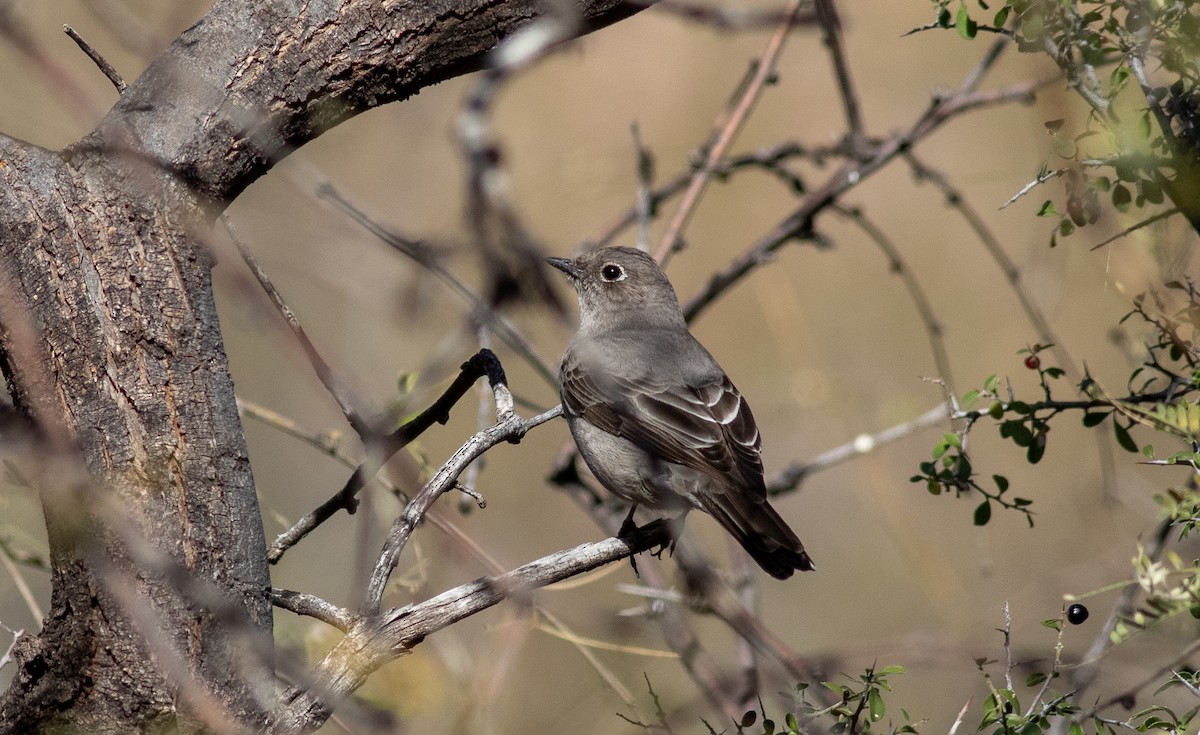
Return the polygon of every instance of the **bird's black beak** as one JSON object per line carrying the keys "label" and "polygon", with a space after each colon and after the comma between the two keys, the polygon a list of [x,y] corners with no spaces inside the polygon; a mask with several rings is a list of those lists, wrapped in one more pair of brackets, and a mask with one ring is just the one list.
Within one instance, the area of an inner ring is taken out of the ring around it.
{"label": "bird's black beak", "polygon": [[574,281],[581,277],[582,273],[581,269],[577,267],[573,261],[568,259],[555,257],[548,257],[545,261],[553,267],[561,271],[568,276],[568,278]]}

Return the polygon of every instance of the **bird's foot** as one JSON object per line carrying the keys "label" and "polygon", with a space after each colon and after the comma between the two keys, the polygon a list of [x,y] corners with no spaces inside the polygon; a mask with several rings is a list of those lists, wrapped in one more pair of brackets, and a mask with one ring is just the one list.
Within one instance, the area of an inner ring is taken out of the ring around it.
{"label": "bird's foot", "polygon": [[634,514],[637,508],[636,502],[631,507],[628,513],[622,523],[617,533],[617,538],[630,538],[634,536],[639,529],[634,520]]}
{"label": "bird's foot", "polygon": [[654,557],[660,559],[665,552],[672,558],[683,529],[683,523],[686,515],[686,511],[673,518],[660,518],[648,525],[642,530],[652,527],[662,527],[670,539],[657,549],[649,552]]}

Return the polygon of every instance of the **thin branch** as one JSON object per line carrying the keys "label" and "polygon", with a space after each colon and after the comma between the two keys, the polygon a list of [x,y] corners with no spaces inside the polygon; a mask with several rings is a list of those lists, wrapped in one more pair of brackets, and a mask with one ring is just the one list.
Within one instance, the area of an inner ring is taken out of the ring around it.
{"label": "thin branch", "polygon": [[1125,229],[1094,246],[1090,250],[1094,251],[1099,249],[1138,230],[1182,212],[1177,206],[1172,208],[1154,215]]}
{"label": "thin branch", "polygon": [[556,371],[536,353],[530,341],[504,316],[484,303],[483,299],[469,288],[449,270],[440,264],[428,243],[406,237],[379,223],[347,198],[328,181],[322,181],[315,190],[317,196],[333,203],[365,229],[385,243],[411,259],[430,272],[472,308],[472,316],[484,324],[511,349],[529,364],[538,375],[550,386],[557,387]]}
{"label": "thin branch", "polygon": [[410,421],[387,436],[378,438],[366,437],[368,459],[357,468],[339,492],[299,520],[289,529],[278,536],[268,552],[268,560],[273,564],[279,561],[285,552],[341,509],[352,513],[357,507],[356,495],[389,458],[409,444],[435,423],[444,424],[449,418],[449,411],[480,377],[488,376],[489,381],[502,380],[503,372],[494,354],[485,348],[462,365],[459,374],[452,383],[432,405]]}
{"label": "thin branch", "polygon": [[299,592],[278,588],[272,588],[271,593],[272,604],[278,607],[299,615],[310,617],[319,620],[344,632],[348,632],[354,623],[354,615],[349,611],[311,594]]}
{"label": "thin branch", "polygon": [[851,151],[856,151],[864,133],[860,102],[853,83],[843,44],[841,21],[833,0],[815,0],[816,13],[822,30],[822,38],[831,58],[847,124],[847,138]]}
{"label": "thin branch", "polygon": [[64,24],[63,28],[65,32],[92,61],[114,86],[119,94],[123,94],[127,86],[125,82],[113,66],[69,25]]}
{"label": "thin branch", "polygon": [[1004,275],[1027,317],[1037,332],[1040,340],[1046,344],[1053,344],[1056,357],[1071,379],[1077,382],[1083,377],[1065,346],[1058,337],[1032,295],[1021,280],[1022,275],[1020,269],[1004,249],[998,239],[979,214],[944,174],[923,162],[910,151],[905,156],[918,179],[928,181],[940,190],[946,198],[947,204],[959,212],[971,228]]}
{"label": "thin branch", "polygon": [[707,186],[712,172],[736,137],[768,81],[774,78],[776,62],[803,0],[790,0],[783,19],[755,64],[753,74],[736,103],[727,113],[728,117],[715,125],[716,132],[703,166],[693,173],[687,189],[654,255],[655,259],[665,266],[671,254],[682,246],[682,234]]}
{"label": "thin branch", "polygon": [[0,560],[11,578],[34,621],[42,621],[44,614],[21,571],[7,553],[0,554]]}
{"label": "thin branch", "polygon": [[293,312],[238,232],[227,213],[222,213],[220,219],[227,233],[243,260],[288,326],[317,377],[336,403],[349,424],[358,435],[366,436],[376,432],[362,416],[357,407],[359,401],[336,379],[330,366],[322,357]]}
{"label": "thin branch", "polygon": [[853,440],[820,454],[806,462],[792,465],[782,471],[767,483],[768,493],[772,496],[794,491],[808,475],[827,469],[857,456],[894,442],[954,417],[949,403],[942,403],[911,420],[883,430],[874,434],[861,434]]}
{"label": "thin branch", "polygon": [[360,609],[365,615],[378,611],[390,576],[413,531],[440,495],[452,489],[457,479],[470,463],[494,446],[502,442],[516,443],[532,428],[561,415],[561,405],[527,420],[515,414],[503,372],[499,371],[488,375],[496,403],[497,424],[475,434],[434,474],[422,489],[408,504],[392,526],[364,594]]}
{"label": "thin branch", "polygon": [[[800,178],[783,166],[783,162],[791,158],[809,158],[821,165],[831,156],[841,154],[834,148],[808,148],[795,142],[786,142],[750,153],[721,160],[712,173],[719,178],[726,178],[737,172],[748,169],[762,168],[787,182],[796,192],[803,192],[804,187]],[[576,250],[584,251],[611,244],[622,231],[638,222],[640,205],[636,202],[596,233],[576,246]],[[672,180],[649,192],[649,209],[653,212],[663,203],[684,191],[701,164],[696,164],[675,176]]]}
{"label": "thin branch", "polygon": [[[706,24],[723,31],[755,30],[776,27],[789,17],[789,11],[761,10],[749,8],[724,8],[706,4],[687,2],[683,0],[664,0],[655,5],[656,10],[681,17],[685,19]],[[810,25],[816,21],[816,14],[811,8],[807,8],[793,16],[790,22],[792,26]]]}
{"label": "thin branch", "polygon": [[[679,656],[681,664],[705,699],[712,707],[730,717],[739,717],[743,710],[737,696],[726,685],[719,665],[700,639],[682,606],[654,606],[652,616],[658,620],[665,644]],[[577,458],[574,452],[567,452],[548,481],[566,493],[570,499],[602,529],[610,533],[615,533],[628,509],[615,501],[615,497],[609,494],[602,496],[583,482],[577,472]],[[660,572],[659,564],[650,563],[639,566],[639,571],[646,585],[652,588],[664,589],[668,583]],[[598,502],[599,496],[605,499]]]}
{"label": "thin branch", "polygon": [[836,206],[835,210],[857,224],[880,249],[889,260],[891,271],[901,278],[920,317],[930,345],[938,375],[945,383],[950,393],[956,394],[949,357],[943,338],[944,325],[936,316],[925,292],[912,271],[907,267],[899,250],[891,241],[884,232],[856,208],[852,209]]}
{"label": "thin branch", "polygon": [[442,593],[424,602],[412,604],[371,617],[360,617],[348,635],[333,648],[318,665],[317,674],[323,686],[292,687],[281,697],[281,704],[269,729],[270,733],[291,733],[314,729],[326,720],[336,703],[360,685],[370,673],[389,661],[410,651],[430,635],[505,600],[584,573],[601,566],[671,542],[670,530],[665,523],[650,523],[624,538],[609,538],[548,555],[504,574],[481,578]]}
{"label": "thin branch", "polygon": [[728,289],[765,262],[769,261],[780,247],[795,239],[811,238],[813,218],[846,192],[927,137],[947,121],[972,110],[1014,101],[1031,102],[1038,83],[1028,82],[996,90],[958,94],[948,98],[935,98],[909,129],[891,136],[876,147],[874,154],[861,161],[847,161],[820,188],[806,196],[798,208],[722,271],[713,275],[705,286],[684,307],[685,316],[691,321]]}

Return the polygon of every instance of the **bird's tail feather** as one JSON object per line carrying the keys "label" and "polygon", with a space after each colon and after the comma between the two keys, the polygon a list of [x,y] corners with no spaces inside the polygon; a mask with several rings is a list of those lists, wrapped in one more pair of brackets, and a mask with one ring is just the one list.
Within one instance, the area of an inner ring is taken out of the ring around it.
{"label": "bird's tail feather", "polygon": [[815,570],[815,565],[796,535],[766,500],[742,496],[731,493],[709,493],[698,499],[704,510],[732,535],[763,570],[777,579],[787,579],[797,570],[806,571]]}

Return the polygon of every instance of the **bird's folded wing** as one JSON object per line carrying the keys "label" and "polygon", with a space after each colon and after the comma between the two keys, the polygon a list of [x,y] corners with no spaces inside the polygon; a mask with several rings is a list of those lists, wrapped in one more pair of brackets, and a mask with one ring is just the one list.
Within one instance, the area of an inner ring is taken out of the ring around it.
{"label": "bird's folded wing", "polygon": [[699,386],[675,384],[650,376],[633,379],[603,375],[598,378],[577,361],[567,359],[561,373],[563,397],[567,410],[603,430],[626,439],[664,460],[693,468],[740,489],[765,493],[760,455],[761,438],[747,403],[727,377],[721,374],[716,382]]}

